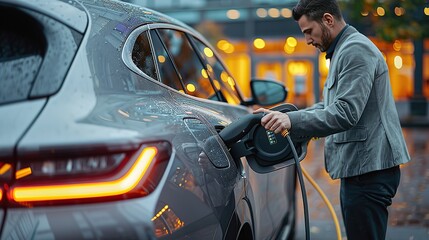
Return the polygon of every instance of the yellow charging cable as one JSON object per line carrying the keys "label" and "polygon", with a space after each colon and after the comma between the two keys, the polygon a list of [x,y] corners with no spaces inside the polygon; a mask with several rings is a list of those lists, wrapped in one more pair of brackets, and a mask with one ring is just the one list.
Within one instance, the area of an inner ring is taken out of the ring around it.
{"label": "yellow charging cable", "polygon": [[317,191],[327,206],[330,212],[334,222],[337,234],[337,238],[338,240],[342,240],[340,225],[336,214],[332,206],[332,205],[324,193],[319,186],[314,180],[303,167],[301,167],[302,173],[313,186]]}

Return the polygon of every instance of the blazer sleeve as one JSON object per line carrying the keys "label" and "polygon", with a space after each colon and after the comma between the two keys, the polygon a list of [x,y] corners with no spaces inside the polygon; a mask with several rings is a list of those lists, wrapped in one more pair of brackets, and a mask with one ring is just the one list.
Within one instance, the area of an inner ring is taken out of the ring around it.
{"label": "blazer sleeve", "polygon": [[288,113],[291,121],[291,132],[295,135],[320,137],[324,137],[332,134],[350,129],[357,124],[364,110],[372,89],[376,68],[377,59],[376,52],[372,51],[371,47],[363,41],[350,41],[345,43],[337,54],[338,59],[334,78],[334,83],[328,85],[329,100],[327,105],[323,109],[317,108],[309,110],[302,110]]}

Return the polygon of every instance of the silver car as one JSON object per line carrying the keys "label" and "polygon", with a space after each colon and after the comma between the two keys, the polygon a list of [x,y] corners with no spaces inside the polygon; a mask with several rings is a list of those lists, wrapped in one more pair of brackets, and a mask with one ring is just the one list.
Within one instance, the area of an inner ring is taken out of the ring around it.
{"label": "silver car", "polygon": [[247,162],[253,156],[235,157],[218,133],[235,121],[251,113],[253,105],[272,106],[285,101],[286,91],[283,85],[276,82],[263,80],[251,80],[252,98],[244,99],[235,81],[212,46],[195,30],[176,20],[152,10],[116,1],[74,0],[0,0],[0,155],[1,239],[269,239],[293,237],[295,220],[295,166],[269,167],[268,171],[260,171]]}

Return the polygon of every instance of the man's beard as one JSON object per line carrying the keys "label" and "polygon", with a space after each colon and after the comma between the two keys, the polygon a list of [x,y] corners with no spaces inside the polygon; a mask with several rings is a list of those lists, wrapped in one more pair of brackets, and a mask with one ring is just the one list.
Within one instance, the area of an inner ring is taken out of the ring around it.
{"label": "man's beard", "polygon": [[327,28],[327,27],[322,24],[320,24],[322,31],[321,42],[320,44],[316,44],[315,47],[319,49],[322,52],[326,52],[329,47],[331,43],[331,37],[330,33]]}

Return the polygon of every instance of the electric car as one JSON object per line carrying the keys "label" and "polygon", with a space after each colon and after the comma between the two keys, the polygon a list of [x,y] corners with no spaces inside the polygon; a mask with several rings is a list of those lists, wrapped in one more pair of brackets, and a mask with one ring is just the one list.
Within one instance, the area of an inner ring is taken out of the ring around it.
{"label": "electric car", "polygon": [[0,159],[1,239],[269,239],[293,237],[295,221],[295,166],[274,167],[278,162],[261,166],[262,172],[247,162],[252,156],[231,155],[231,147],[224,142],[219,133],[237,120],[252,113],[253,105],[274,106],[283,102],[287,93],[285,87],[278,82],[265,80],[249,80],[253,96],[246,99],[214,48],[195,30],[179,21],[149,9],[121,2],[104,0],[0,0]]}

